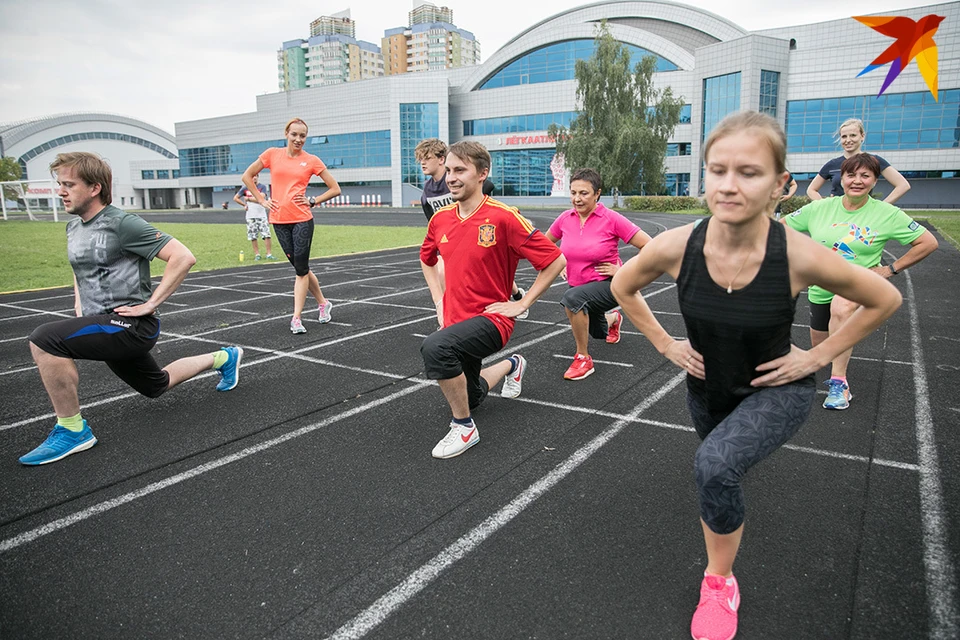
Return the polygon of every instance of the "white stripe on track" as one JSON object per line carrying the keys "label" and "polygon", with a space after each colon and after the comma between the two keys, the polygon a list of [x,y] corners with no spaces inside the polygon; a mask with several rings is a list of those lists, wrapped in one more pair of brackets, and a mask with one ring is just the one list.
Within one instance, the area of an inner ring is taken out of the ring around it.
{"label": "white stripe on track", "polygon": [[926,574],[926,587],[929,611],[929,637],[938,640],[952,640],[960,637],[960,615],[957,608],[957,590],[954,561],[948,542],[947,523],[941,484],[941,474],[938,460],[919,323],[916,299],[911,276],[908,270],[905,274],[911,331],[911,341],[914,366],[916,431],[920,477],[919,487],[923,538],[923,555]]}
{"label": "white stripe on track", "polygon": [[[408,601],[414,597],[448,568],[465,557],[486,540],[519,515],[529,506],[571,473],[617,435],[630,423],[626,419],[614,423],[595,438],[574,453],[552,471],[522,492],[507,504],[480,524],[446,548],[330,636],[328,640],[344,640],[361,638],[380,624]],[[635,417],[657,402],[685,379],[686,373],[680,373],[632,410],[629,415]]]}
{"label": "white stripe on track", "polygon": [[429,386],[425,383],[414,383],[412,386],[379,399],[364,404],[321,421],[298,429],[289,433],[246,448],[234,454],[220,458],[133,491],[100,503],[78,512],[10,538],[0,541],[0,553],[6,552],[50,534],[76,524],[143,497],[201,475],[312,432],[344,419],[377,407]]}

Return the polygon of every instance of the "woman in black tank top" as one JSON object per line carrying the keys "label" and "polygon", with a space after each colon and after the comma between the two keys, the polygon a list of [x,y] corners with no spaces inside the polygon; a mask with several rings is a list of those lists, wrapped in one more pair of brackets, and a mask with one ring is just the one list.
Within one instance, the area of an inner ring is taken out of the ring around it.
{"label": "woman in black tank top", "polygon": [[[754,112],[741,112],[727,117],[712,131],[704,146],[706,198],[712,217],[662,233],[620,269],[612,281],[612,291],[629,318],[658,351],[686,372],[688,408],[695,428],[702,441],[695,458],[695,471],[708,561],[701,584],[701,598],[691,624],[693,638],[730,640],[736,632],[740,593],[732,568],[743,532],[744,500],[740,482],[747,470],[788,441],[808,416],[815,394],[812,374],[879,326],[901,304],[897,289],[877,275],[849,264],[832,251],[770,219],[786,180],[784,132],[773,118]],[[841,287],[863,307],[853,323],[808,352],[791,344],[791,328],[797,295],[810,284]],[[638,292],[665,273],[675,277],[688,340],[674,340],[660,325]]]}

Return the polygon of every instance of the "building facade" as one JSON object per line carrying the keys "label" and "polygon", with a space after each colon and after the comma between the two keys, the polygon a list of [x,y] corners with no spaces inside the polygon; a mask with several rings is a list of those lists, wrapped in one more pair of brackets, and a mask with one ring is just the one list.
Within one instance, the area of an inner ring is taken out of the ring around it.
{"label": "building facade", "polygon": [[[173,135],[150,124],[127,117],[105,113],[74,113],[37,118],[0,127],[0,156],[16,158],[20,164],[23,180],[50,180],[49,166],[57,154],[78,151],[93,152],[105,158],[111,166],[113,175],[112,193],[115,205],[130,209],[175,208],[199,204],[195,193],[179,188],[179,165],[176,141]],[[53,196],[49,186],[38,186],[44,196]]]}
{"label": "building facade", "polygon": [[[422,179],[412,157],[413,146],[423,137],[438,136],[451,142],[464,139],[481,141],[491,151],[496,194],[507,199],[550,199],[562,171],[555,159],[555,145],[546,132],[550,124],[568,125],[577,112],[574,62],[591,55],[598,22],[606,20],[612,34],[629,48],[633,56],[656,55],[655,84],[685,99],[680,123],[669,140],[665,164],[669,194],[701,193],[701,145],[707,134],[726,114],[743,109],[761,110],[779,119],[788,136],[788,165],[803,187],[827,160],[841,154],[834,137],[841,121],[853,116],[863,119],[868,130],[864,149],[883,156],[911,181],[913,188],[900,202],[906,206],[956,206],[960,199],[960,1],[888,12],[917,20],[931,13],[945,17],[934,37],[939,52],[939,93],[935,100],[913,62],[881,96],[877,96],[888,68],[857,75],[893,41],[851,18],[751,32],[715,14],[679,3],[613,0],[585,5],[551,16],[518,34],[483,64],[393,75],[364,82],[257,98],[257,112],[176,124],[182,184],[201,191],[238,185],[240,172],[266,147],[281,145],[283,124],[293,116],[304,118],[311,127],[307,150],[320,156],[356,202],[361,194],[375,193],[396,206],[417,200]],[[414,63],[431,69],[430,48],[420,49]],[[877,191],[890,189],[881,181]],[[397,54],[405,49],[397,39]],[[404,62],[410,71],[412,55]]]}

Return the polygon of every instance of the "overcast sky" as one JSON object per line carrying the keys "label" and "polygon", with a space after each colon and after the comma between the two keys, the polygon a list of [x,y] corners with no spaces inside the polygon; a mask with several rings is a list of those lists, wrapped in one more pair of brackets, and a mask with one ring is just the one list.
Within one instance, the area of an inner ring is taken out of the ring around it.
{"label": "overcast sky", "polygon": [[[255,95],[277,91],[276,53],[283,41],[308,37],[311,20],[350,8],[358,39],[379,43],[385,29],[406,25],[411,0],[237,0],[214,2],[195,0],[1,0],[0,31],[0,123],[65,112],[102,111],[134,117],[173,132],[175,122],[255,111]],[[685,4],[706,8],[750,31],[834,19],[869,13],[895,13],[897,9],[932,4],[905,0],[803,0],[785,3],[767,0],[691,0]],[[484,61],[511,38],[551,15],[588,3],[569,0],[542,2],[448,0],[433,3],[452,8],[456,26],[471,31],[480,42]]]}

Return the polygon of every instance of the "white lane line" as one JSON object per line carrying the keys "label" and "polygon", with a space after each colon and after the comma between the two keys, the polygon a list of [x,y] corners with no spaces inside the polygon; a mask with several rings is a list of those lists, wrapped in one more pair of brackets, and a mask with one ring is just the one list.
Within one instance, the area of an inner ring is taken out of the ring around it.
{"label": "white lane line", "polygon": [[[629,363],[618,362],[601,360],[597,359],[593,359],[594,363],[604,364],[616,366],[633,368],[636,365]],[[554,358],[565,360],[571,360],[571,355],[552,354]]]}
{"label": "white lane line", "polygon": [[960,637],[960,615],[957,608],[957,590],[953,554],[948,544],[947,525],[934,430],[917,309],[917,302],[911,277],[908,270],[905,274],[911,333],[911,342],[914,367],[916,431],[920,478],[919,482],[925,570],[929,612],[929,638],[948,640]]}
{"label": "white lane line", "polygon": [[148,485],[142,488],[100,503],[70,515],[4,540],[0,541],[0,554],[23,545],[143,497],[230,464],[312,432],[344,419],[380,406],[431,385],[414,382],[411,386],[379,399],[367,403],[283,435],[244,449],[238,452],[198,466],[184,472]]}
{"label": "white lane line", "polygon": [[[426,316],[401,323],[357,333],[302,348],[289,353],[273,352],[277,354],[243,364],[245,368],[298,354],[307,352],[343,342],[361,338],[377,333],[390,330],[436,318],[434,316]],[[54,413],[49,413],[0,426],[0,432],[13,428],[56,417]],[[135,392],[130,392],[81,405],[81,409],[92,407],[117,401],[134,396],[139,395]],[[207,378],[219,374],[215,371],[209,370],[181,383],[185,384]],[[193,339],[197,336],[192,336],[187,339]]]}
{"label": "white lane line", "polygon": [[[625,420],[618,420],[546,475],[519,494],[510,502],[411,574],[406,579],[332,634],[328,640],[341,640],[361,638],[380,624],[408,601],[414,597],[448,568],[465,557],[486,540],[522,513],[525,509],[575,470],[601,448],[619,434],[630,423]],[[686,373],[679,373],[630,412],[629,417],[635,417],[657,402],[685,379]]]}
{"label": "white lane line", "polygon": [[226,308],[222,308],[218,311],[235,313],[254,316],[258,316],[261,314],[254,312],[244,311]]}
{"label": "white lane line", "polygon": [[[539,400],[521,396],[512,400],[519,402],[532,404],[549,408],[610,418],[618,420],[626,420],[630,422],[667,429],[691,432],[696,430],[691,426],[642,418],[631,418],[627,415],[586,407]],[[791,444],[785,444],[781,448],[822,456],[873,464],[906,470],[919,471],[918,465],[903,462],[880,459],[875,459],[871,461],[868,457]]]}

